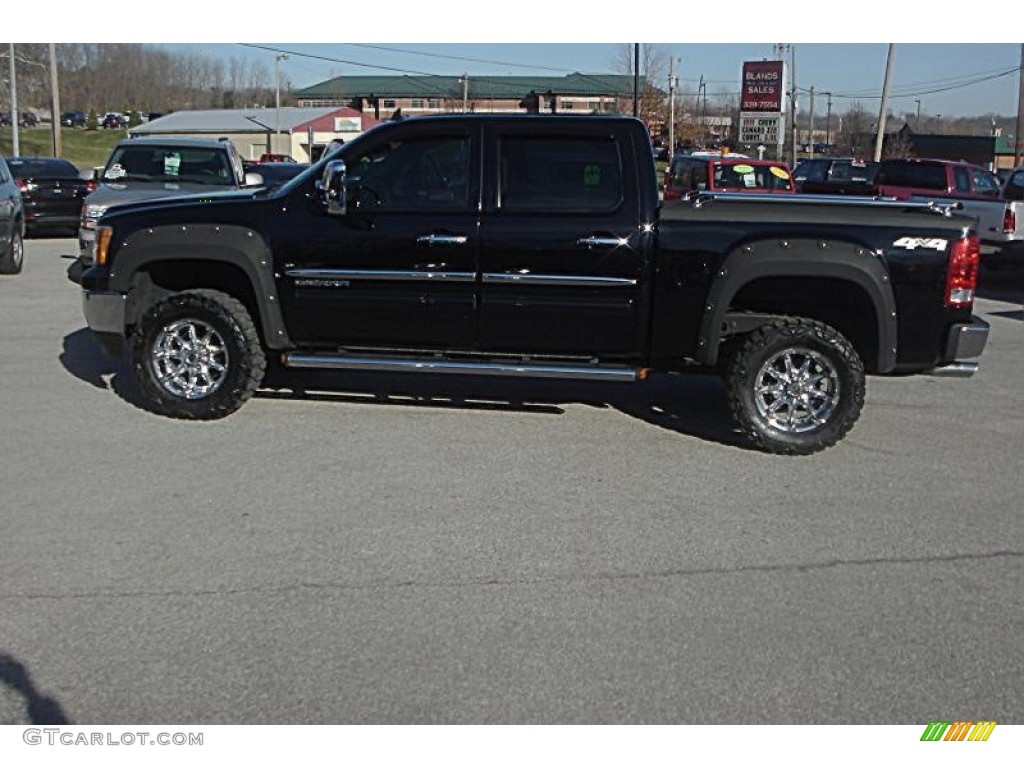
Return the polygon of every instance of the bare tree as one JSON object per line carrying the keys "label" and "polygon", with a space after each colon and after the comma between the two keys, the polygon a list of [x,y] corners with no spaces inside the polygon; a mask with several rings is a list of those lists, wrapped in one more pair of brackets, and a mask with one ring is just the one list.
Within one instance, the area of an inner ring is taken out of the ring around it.
{"label": "bare tree", "polygon": [[[667,97],[666,93],[671,55],[662,47],[654,44],[640,44],[640,94],[638,116],[647,123],[653,135],[659,135],[667,120]],[[635,45],[625,44],[616,49],[613,65],[618,72],[632,76],[635,71]],[[632,113],[633,105],[632,97],[619,99],[618,107],[620,112]]]}

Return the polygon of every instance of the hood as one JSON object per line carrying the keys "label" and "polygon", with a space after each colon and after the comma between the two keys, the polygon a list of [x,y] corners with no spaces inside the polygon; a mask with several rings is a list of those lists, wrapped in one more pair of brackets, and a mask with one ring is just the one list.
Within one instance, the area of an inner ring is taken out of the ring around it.
{"label": "hood", "polygon": [[244,197],[252,196],[250,190],[242,190],[232,187],[216,186],[192,183],[136,183],[116,184],[104,183],[87,197],[88,204],[102,205],[110,207],[133,203],[173,197],[198,197],[209,198],[234,197],[240,194]]}

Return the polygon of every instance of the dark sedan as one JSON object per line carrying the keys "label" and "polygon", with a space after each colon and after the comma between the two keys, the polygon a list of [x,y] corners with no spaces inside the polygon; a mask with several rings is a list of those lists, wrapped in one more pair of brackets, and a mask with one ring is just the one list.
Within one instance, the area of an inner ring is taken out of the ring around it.
{"label": "dark sedan", "polygon": [[81,178],[79,170],[69,161],[59,158],[33,157],[13,157],[6,160],[20,190],[24,203],[26,237],[40,230],[64,230],[77,231],[83,199],[95,188],[95,183]]}

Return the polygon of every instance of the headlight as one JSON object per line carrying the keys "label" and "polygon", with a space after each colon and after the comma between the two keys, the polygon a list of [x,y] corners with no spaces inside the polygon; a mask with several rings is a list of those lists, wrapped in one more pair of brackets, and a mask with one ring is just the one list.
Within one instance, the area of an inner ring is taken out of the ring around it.
{"label": "headlight", "polygon": [[81,221],[81,226],[86,229],[95,229],[98,220],[108,209],[110,205],[91,204],[87,203],[82,206]]}

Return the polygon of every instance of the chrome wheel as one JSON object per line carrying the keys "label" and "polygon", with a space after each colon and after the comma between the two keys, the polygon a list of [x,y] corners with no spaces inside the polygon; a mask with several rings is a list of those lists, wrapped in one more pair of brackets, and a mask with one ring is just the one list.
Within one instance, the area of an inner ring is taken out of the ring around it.
{"label": "chrome wheel", "polygon": [[840,399],[839,377],[836,370],[823,355],[806,348],[789,348],[771,357],[762,365],[755,379],[755,404],[759,413],[771,427],[785,433],[801,433],[819,428],[829,422],[835,412]]}
{"label": "chrome wheel", "polygon": [[155,380],[170,394],[190,400],[198,400],[209,396],[219,389],[228,375],[229,357],[225,341],[213,326],[197,319],[185,318],[168,324],[158,332],[152,345],[150,360]]}

